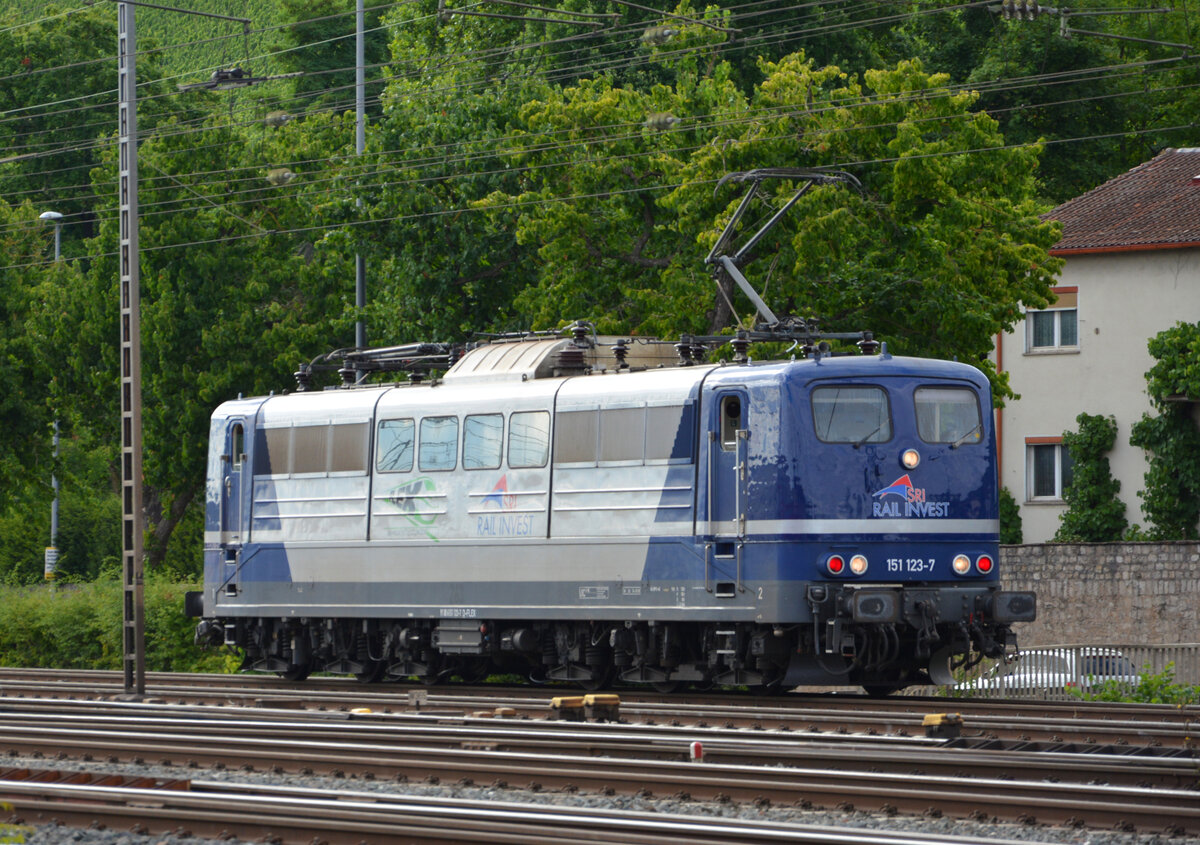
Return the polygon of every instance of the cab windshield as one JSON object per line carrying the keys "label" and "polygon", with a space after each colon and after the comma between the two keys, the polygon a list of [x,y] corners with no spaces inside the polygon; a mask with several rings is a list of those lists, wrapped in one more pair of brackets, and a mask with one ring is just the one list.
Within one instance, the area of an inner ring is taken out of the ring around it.
{"label": "cab windshield", "polygon": [[982,422],[976,393],[968,388],[951,387],[919,387],[914,394],[914,401],[920,438],[927,443],[948,443],[956,445],[979,443],[982,438]]}
{"label": "cab windshield", "polygon": [[883,388],[872,386],[852,386],[842,385],[817,387],[812,393],[812,407],[817,438],[823,442],[860,444],[886,442],[892,438],[891,416],[887,395]]}

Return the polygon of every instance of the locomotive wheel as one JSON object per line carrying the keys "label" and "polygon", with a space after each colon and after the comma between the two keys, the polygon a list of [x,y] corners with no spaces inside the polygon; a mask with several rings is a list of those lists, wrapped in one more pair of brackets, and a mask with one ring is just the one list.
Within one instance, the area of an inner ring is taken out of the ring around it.
{"label": "locomotive wheel", "polygon": [[671,694],[680,690],[683,686],[683,681],[675,681],[668,680],[664,681],[653,681],[650,686],[658,692],[665,694]]}
{"label": "locomotive wheel", "polygon": [[369,661],[363,665],[366,667],[363,672],[354,673],[355,678],[361,683],[367,684],[379,682],[383,677],[386,671],[386,664],[382,661]]}
{"label": "locomotive wheel", "polygon": [[310,675],[310,669],[308,665],[291,664],[287,669],[276,673],[282,679],[293,682],[297,682],[305,680]]}

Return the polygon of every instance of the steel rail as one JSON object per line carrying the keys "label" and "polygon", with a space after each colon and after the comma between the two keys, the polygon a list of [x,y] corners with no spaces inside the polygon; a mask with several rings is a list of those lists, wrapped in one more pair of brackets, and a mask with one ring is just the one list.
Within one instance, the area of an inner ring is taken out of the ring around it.
{"label": "steel rail", "polygon": [[[705,696],[701,698],[650,698],[644,693],[623,691],[622,717],[632,720],[695,720],[700,727],[715,724],[789,727],[795,730],[821,731],[882,730],[904,734],[919,730],[924,714],[948,711],[963,713],[969,733],[975,736],[1035,741],[1195,746],[1200,740],[1200,706],[1126,705],[1092,702],[1053,703],[909,698],[873,699],[851,696],[788,696],[766,699],[737,696]],[[266,676],[152,674],[153,695],[188,700],[266,703],[285,707],[285,702],[325,708],[379,707],[387,709],[460,709],[464,714],[483,705],[511,707],[526,715],[543,715],[548,697],[562,691],[546,689],[486,689],[482,699],[477,688],[464,687],[445,692],[419,689],[407,694],[404,687],[369,687],[343,681],[294,684]],[[82,681],[63,681],[78,674],[41,670],[0,670],[0,695],[30,694],[95,696],[104,692],[97,684],[108,684],[115,693],[119,672],[86,672]]]}
{"label": "steel rail", "polygon": [[494,751],[624,757],[630,759],[688,760],[692,741],[700,741],[707,761],[751,765],[787,765],[848,768],[853,770],[899,773],[921,772],[998,778],[1018,775],[1026,780],[1050,779],[1187,789],[1200,781],[1200,758],[1137,756],[1059,751],[1052,753],[947,747],[946,741],[918,738],[806,735],[666,727],[588,725],[570,722],[466,719],[449,722],[437,717],[380,717],[350,713],[338,719],[303,720],[284,710],[284,722],[249,714],[240,719],[215,719],[189,711],[147,714],[138,705],[123,705],[124,714],[17,712],[0,711],[0,748],[35,750],[45,742],[42,733],[21,734],[25,730],[52,728],[119,733],[131,729],[215,734],[221,741],[236,738],[331,742],[401,743],[405,748],[471,748]]}
{"label": "steel rail", "polygon": [[[614,841],[644,845],[686,845],[690,843],[826,842],[844,845],[964,845],[978,839],[935,834],[896,832],[774,822],[565,807],[550,808],[507,802],[402,797],[377,793],[192,782],[190,792],[0,781],[0,795],[20,813],[80,826],[99,823],[127,825],[133,819],[135,829],[163,832],[186,825],[189,834],[227,835],[232,827],[239,837],[307,844],[317,835],[332,845],[359,843],[367,836],[372,843],[450,842],[559,843]],[[989,840],[998,845],[1016,845],[1011,840]]]}
{"label": "steel rail", "polygon": [[1195,791],[989,778],[847,771],[845,766],[757,766],[705,762],[701,764],[578,755],[419,747],[373,742],[303,742],[294,738],[183,736],[151,731],[95,732],[34,727],[19,737],[5,735],[4,746],[57,748],[64,754],[109,756],[112,760],[187,759],[194,765],[236,765],[305,772],[317,771],[415,779],[433,776],[442,781],[463,783],[527,781],[530,786],[646,795],[653,790],[662,795],[684,793],[701,800],[736,800],[835,807],[842,805],[920,813],[932,808],[958,818],[978,815],[1013,820],[1028,818],[1058,824],[1085,820],[1088,825],[1161,832],[1167,819],[1172,827],[1192,833],[1200,832],[1200,806]]}

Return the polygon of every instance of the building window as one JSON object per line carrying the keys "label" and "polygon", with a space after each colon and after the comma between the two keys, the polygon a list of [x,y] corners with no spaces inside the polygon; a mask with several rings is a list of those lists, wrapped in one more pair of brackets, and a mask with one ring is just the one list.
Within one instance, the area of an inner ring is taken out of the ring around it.
{"label": "building window", "polygon": [[1046,311],[1027,311],[1026,331],[1027,351],[1036,352],[1066,349],[1074,351],[1079,347],[1077,305],[1078,295],[1076,287],[1059,287],[1051,290],[1057,297]]}
{"label": "building window", "polygon": [[1068,450],[1061,442],[1061,437],[1045,437],[1026,439],[1027,459],[1027,498],[1031,501],[1062,501],[1063,491],[1070,486],[1072,479],[1072,464]]}

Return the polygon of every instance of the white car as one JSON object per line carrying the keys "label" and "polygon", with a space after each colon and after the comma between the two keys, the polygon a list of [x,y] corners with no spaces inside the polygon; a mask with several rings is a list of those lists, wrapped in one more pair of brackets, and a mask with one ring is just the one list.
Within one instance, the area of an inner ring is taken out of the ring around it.
{"label": "white car", "polygon": [[1104,647],[1059,647],[1020,651],[1011,662],[1000,661],[977,678],[956,685],[955,691],[961,694],[1040,696],[1048,693],[1068,694],[1072,689],[1087,692],[1098,689],[1110,680],[1131,688],[1140,683],[1140,676],[1130,660],[1117,649]]}

